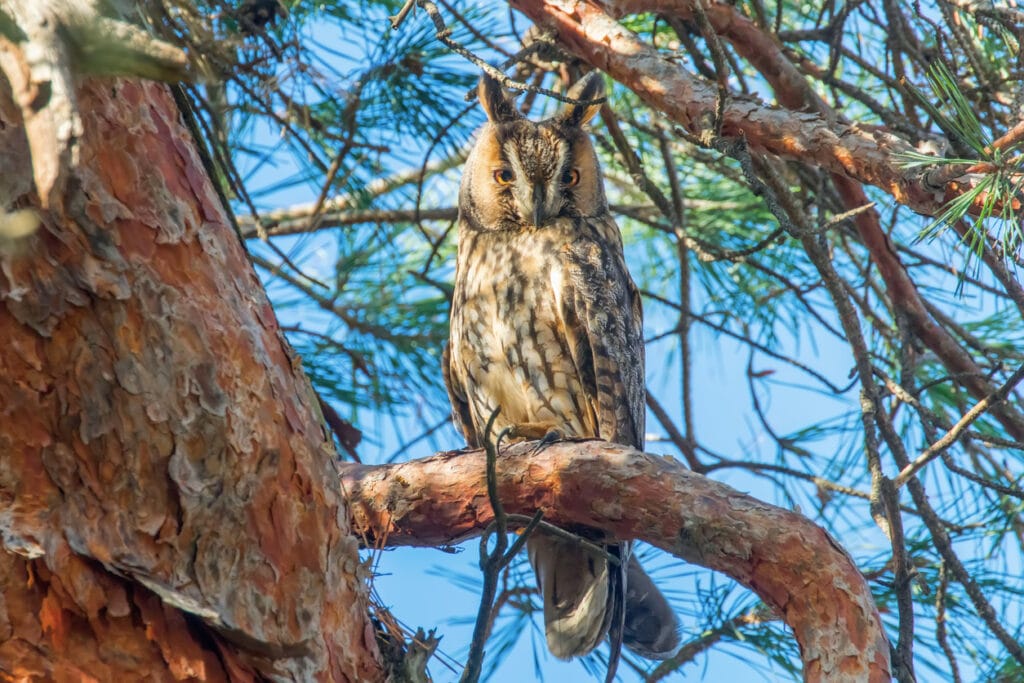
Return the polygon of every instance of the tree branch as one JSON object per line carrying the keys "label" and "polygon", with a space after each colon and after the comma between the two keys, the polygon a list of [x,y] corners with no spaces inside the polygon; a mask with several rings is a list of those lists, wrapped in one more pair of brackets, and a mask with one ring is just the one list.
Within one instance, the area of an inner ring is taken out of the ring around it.
{"label": "tree branch", "polygon": [[[889,681],[889,647],[871,593],[853,561],[824,530],[797,513],[772,506],[691,472],[674,459],[646,454],[624,446],[595,441],[557,443],[535,453],[533,443],[515,445],[501,452],[497,474],[498,492],[508,513],[531,514],[539,510],[549,522],[565,526],[582,525],[603,530],[612,539],[641,539],[685,560],[725,573],[753,590],[792,627],[801,649],[805,681]],[[494,518],[487,496],[484,451],[444,452],[422,460],[389,466],[342,465],[342,490],[347,494],[352,526],[372,546],[431,546],[458,542],[480,534]]]}
{"label": "tree branch", "polygon": [[951,446],[959,440],[964,432],[982,415],[1007,397],[1013,389],[1024,377],[1024,364],[1010,376],[1008,380],[991,394],[978,402],[954,425],[940,438],[919,454],[915,460],[903,468],[894,480],[895,486],[900,487],[913,477],[930,462],[941,455]]}
{"label": "tree branch", "polygon": [[[905,169],[899,155],[914,150],[908,142],[883,130],[842,123],[823,115],[772,107],[752,98],[736,96],[725,106],[721,134],[729,138],[744,137],[753,151],[804,161],[883,189],[902,204],[927,215],[938,215],[947,201],[971,189],[980,175],[964,175],[940,188],[926,182],[926,171]],[[543,27],[555,31],[561,45],[573,54],[603,70],[637,94],[645,102],[691,132],[699,135],[706,122],[714,120],[718,96],[717,88],[697,78],[618,23],[614,17],[597,4],[580,0],[509,0],[511,4]],[[621,0],[611,4],[616,15],[653,12],[693,17],[690,0]],[[710,21],[721,34],[724,20],[734,20],[732,8],[715,4],[706,9]],[[975,203],[973,211],[980,210],[983,199]],[[731,30],[740,31],[743,27],[736,24]]]}
{"label": "tree branch", "polygon": [[[909,276],[890,240],[882,230],[877,211],[861,209],[870,204],[862,186],[848,176],[871,182],[871,178],[861,178],[848,170],[830,168],[838,195],[849,210],[860,209],[852,218],[861,239],[870,252],[886,285],[886,291],[898,312],[906,316],[915,333],[951,370],[963,374],[965,387],[979,400],[993,393],[994,389],[971,357],[928,313],[916,285]],[[737,52],[759,70],[772,87],[778,101],[789,110],[819,112],[827,122],[839,122],[840,116],[819,97],[782,51],[776,40],[731,6],[715,3],[706,11],[709,21],[720,35],[729,39]],[[620,0],[616,6],[623,11],[662,11],[686,18],[693,18],[693,0]],[[1018,441],[1024,435],[1024,418],[1010,407],[996,404],[991,412]],[[751,140],[751,145],[757,148],[757,141]]]}

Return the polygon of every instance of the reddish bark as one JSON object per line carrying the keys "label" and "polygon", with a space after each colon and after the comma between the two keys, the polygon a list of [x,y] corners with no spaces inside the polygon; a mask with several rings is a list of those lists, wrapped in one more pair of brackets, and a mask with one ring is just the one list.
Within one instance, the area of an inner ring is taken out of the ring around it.
{"label": "reddish bark", "polygon": [[[905,317],[915,335],[929,347],[969,390],[974,397],[980,400],[992,393],[996,387],[985,379],[985,373],[955,339],[943,328],[936,323],[928,312],[914,283],[882,228],[877,210],[871,209],[854,216],[853,220],[862,241],[884,281],[887,293],[897,313]],[[735,50],[761,73],[772,88],[780,104],[796,111],[817,111],[829,120],[836,120],[837,115],[814,91],[803,76],[783,53],[775,39],[737,11],[733,6],[714,3],[707,10],[709,21],[719,35],[729,40]],[[862,185],[843,173],[832,173],[832,179],[840,198],[848,211],[866,205],[869,200]],[[1024,441],[1024,422],[1017,412],[1001,404],[992,407],[992,413],[1015,439]],[[661,4],[671,5],[685,17],[689,17],[690,3],[677,0]],[[626,1],[632,5],[645,3]]]}
{"label": "reddish bark", "polygon": [[[890,681],[889,648],[870,590],[851,559],[822,529],[797,513],[771,506],[687,470],[675,460],[644,454],[627,447],[593,441],[555,444],[534,455],[534,444],[520,444],[502,452],[498,462],[498,492],[507,513],[532,514],[540,508],[546,521],[559,525],[582,524],[604,530],[616,539],[642,539],[688,561],[720,571],[752,589],[788,623],[799,642],[806,681]],[[493,518],[486,490],[484,458],[482,451],[441,453],[425,460],[390,466],[344,465],[342,480],[355,530],[371,545],[436,545],[459,541],[478,534]]]}
{"label": "reddish bark", "polygon": [[[848,210],[870,203],[860,181],[879,186],[913,209],[935,216],[950,199],[971,187],[970,181],[949,178],[943,194],[926,187],[921,177],[905,173],[894,154],[911,148],[908,143],[878,130],[870,134],[854,125],[843,124],[781,50],[776,39],[730,5],[710,2],[704,9],[712,28],[767,79],[784,110],[738,98],[727,104],[722,132],[727,136],[744,135],[753,149],[816,164],[831,171],[838,193]],[[698,131],[715,109],[716,90],[671,62],[620,25],[598,5],[582,0],[511,0],[513,4],[540,24],[556,27],[560,39],[575,54],[612,75],[653,106],[693,131]],[[978,400],[990,395],[995,388],[968,353],[929,315],[914,284],[881,227],[877,212],[871,209],[854,216],[854,223],[883,279],[895,311],[904,316],[915,334],[938,356]],[[694,0],[618,0],[609,6],[616,16],[653,11],[692,20]],[[1015,439],[1024,439],[1024,421],[1016,411],[999,404],[991,412]]]}
{"label": "reddish bark", "polygon": [[232,680],[253,681],[254,673],[220,638],[208,633],[205,638],[190,626],[182,612],[161,602],[152,592],[119,578],[70,552],[52,564],[59,566],[59,574],[50,571],[46,562],[27,560],[5,553],[0,564],[0,649],[0,680],[114,681],[135,680],[169,681],[194,679],[213,682]]}
{"label": "reddish bark", "polygon": [[[898,155],[914,149],[904,140],[879,128],[842,123],[819,113],[773,107],[750,98],[735,97],[726,104],[722,132],[727,137],[744,136],[753,150],[809,163],[883,189],[898,202],[926,215],[938,215],[945,203],[972,187],[978,178],[966,175],[948,181],[944,187],[932,187],[923,171],[906,171]],[[714,116],[717,92],[715,86],[693,76],[616,21],[617,16],[645,12],[657,12],[692,17],[692,0],[619,0],[602,5],[588,0],[510,0],[510,4],[544,27],[555,30],[560,45],[630,88],[646,103],[694,133],[707,129]],[[760,62],[759,68],[778,66],[772,56],[779,46],[752,32],[753,24],[724,5],[711,4],[707,10],[709,20],[723,36],[755,41],[749,45],[764,47],[765,53],[752,58],[752,63]]]}
{"label": "reddish bark", "polygon": [[[91,79],[77,91],[84,133],[79,143],[80,167],[70,169],[58,210],[40,212],[42,226],[23,249],[0,253],[0,524],[2,534],[0,624],[6,637],[0,669],[36,672],[39,677],[166,680],[202,674],[204,680],[246,680],[255,675],[286,680],[370,681],[383,678],[368,617],[366,586],[336,481],[336,469],[306,381],[289,349],[238,237],[231,229],[168,91],[160,85]],[[2,185],[23,206],[39,205],[31,190],[32,170],[20,115],[0,78],[0,157],[4,165]]]}

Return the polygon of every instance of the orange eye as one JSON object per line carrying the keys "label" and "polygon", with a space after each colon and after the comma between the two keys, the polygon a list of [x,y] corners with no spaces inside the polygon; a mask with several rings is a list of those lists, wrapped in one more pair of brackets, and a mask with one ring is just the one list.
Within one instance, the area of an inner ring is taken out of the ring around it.
{"label": "orange eye", "polygon": [[510,169],[499,169],[494,172],[493,177],[496,182],[501,185],[507,185],[512,183],[514,179],[514,175]]}
{"label": "orange eye", "polygon": [[578,184],[581,175],[577,169],[570,169],[563,173],[562,179],[562,184],[566,187],[572,187]]}

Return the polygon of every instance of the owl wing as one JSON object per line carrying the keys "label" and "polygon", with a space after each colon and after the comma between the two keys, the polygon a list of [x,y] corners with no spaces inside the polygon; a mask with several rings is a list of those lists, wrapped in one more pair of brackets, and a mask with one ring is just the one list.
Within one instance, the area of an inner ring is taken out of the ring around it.
{"label": "owl wing", "polygon": [[466,393],[461,383],[457,373],[453,371],[451,360],[450,344],[446,344],[442,354],[442,368],[443,378],[452,407],[452,415],[455,425],[465,439],[467,444],[471,448],[476,448],[481,446],[473,424]]}
{"label": "owl wing", "polygon": [[618,229],[613,219],[606,215],[579,220],[579,237],[563,247],[562,255],[564,278],[560,309],[574,363],[579,374],[587,402],[593,410],[599,438],[643,450],[645,427],[645,352],[642,333],[642,308],[639,293],[626,268]]}
{"label": "owl wing", "polygon": [[[575,219],[574,238],[561,249],[562,283],[559,308],[570,350],[599,438],[643,450],[645,421],[645,353],[642,332],[642,308],[639,293],[626,268],[619,231],[611,216]],[[606,549],[621,559],[618,567],[610,567],[606,618],[608,622],[610,645],[608,681],[614,677],[625,635],[627,609],[625,592],[627,588],[626,569],[630,562],[629,543],[607,545]]]}

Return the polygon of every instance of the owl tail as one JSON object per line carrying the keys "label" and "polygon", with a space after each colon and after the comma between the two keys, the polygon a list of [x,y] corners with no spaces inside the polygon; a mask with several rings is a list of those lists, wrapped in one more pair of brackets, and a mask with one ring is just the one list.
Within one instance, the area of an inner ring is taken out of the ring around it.
{"label": "owl tail", "polygon": [[[546,636],[549,650],[557,657],[564,659],[587,654],[599,645],[611,626],[614,640],[621,629],[621,643],[634,652],[649,659],[665,659],[675,652],[679,644],[679,623],[666,599],[633,556],[627,552],[627,569],[624,575],[606,560],[568,540],[538,533],[527,541],[528,556],[535,572],[543,600]],[[625,616],[621,618],[623,578],[625,583]],[[611,546],[610,554],[619,556],[622,546]]]}
{"label": "owl tail", "polygon": [[567,659],[588,653],[597,647],[608,631],[613,609],[609,603],[613,593],[608,561],[570,541],[537,532],[527,540],[528,555],[535,572],[543,601],[546,638],[549,650],[558,658]]}
{"label": "owl tail", "polygon": [[680,643],[678,619],[664,596],[643,569],[636,557],[631,555],[627,566],[626,579],[625,620],[623,642],[626,647],[637,654],[649,659],[666,659],[675,653]]}

